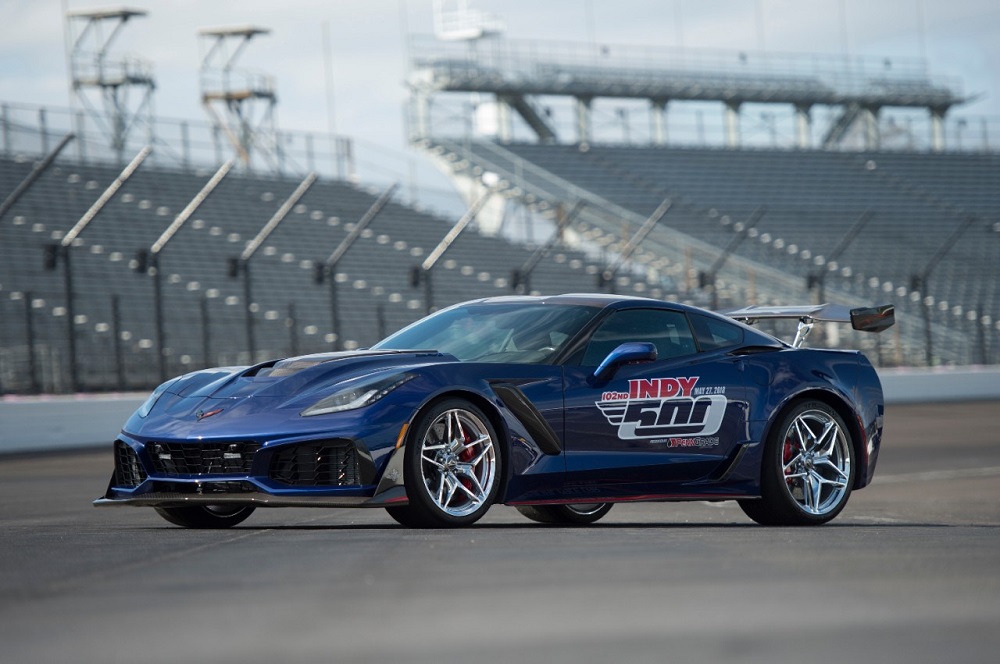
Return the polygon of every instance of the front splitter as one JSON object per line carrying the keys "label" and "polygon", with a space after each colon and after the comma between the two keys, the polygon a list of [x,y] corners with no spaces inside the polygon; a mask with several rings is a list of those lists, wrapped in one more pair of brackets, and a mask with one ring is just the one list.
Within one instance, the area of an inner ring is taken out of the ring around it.
{"label": "front splitter", "polygon": [[244,505],[260,507],[351,507],[355,508],[401,506],[409,503],[403,486],[397,486],[371,497],[303,496],[279,496],[263,493],[248,493],[230,494],[222,493],[200,494],[184,494],[161,492],[149,493],[139,496],[124,498],[112,498],[102,497],[92,502],[95,507],[123,506],[156,507],[170,507],[208,505]]}

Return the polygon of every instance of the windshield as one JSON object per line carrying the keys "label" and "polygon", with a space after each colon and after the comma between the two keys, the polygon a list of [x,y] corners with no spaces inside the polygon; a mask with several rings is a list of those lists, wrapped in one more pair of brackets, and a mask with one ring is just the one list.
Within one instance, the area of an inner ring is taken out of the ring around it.
{"label": "windshield", "polygon": [[372,349],[394,349],[398,350],[431,349],[450,354],[463,361],[539,364],[547,362],[601,310],[597,307],[573,305],[495,303],[477,303],[449,308],[416,322],[375,345]]}

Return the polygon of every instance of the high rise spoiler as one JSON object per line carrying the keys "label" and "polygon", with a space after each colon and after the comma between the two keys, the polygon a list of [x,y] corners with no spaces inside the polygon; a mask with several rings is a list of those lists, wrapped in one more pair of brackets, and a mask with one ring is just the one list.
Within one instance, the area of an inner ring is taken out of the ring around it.
{"label": "high rise spoiler", "polygon": [[850,308],[844,305],[823,304],[821,305],[771,306],[753,305],[739,309],[722,312],[726,316],[753,325],[757,320],[770,319],[798,319],[799,326],[793,346],[799,347],[814,323],[821,322],[850,323],[855,330],[879,333],[895,324],[894,305],[890,304],[873,307]]}

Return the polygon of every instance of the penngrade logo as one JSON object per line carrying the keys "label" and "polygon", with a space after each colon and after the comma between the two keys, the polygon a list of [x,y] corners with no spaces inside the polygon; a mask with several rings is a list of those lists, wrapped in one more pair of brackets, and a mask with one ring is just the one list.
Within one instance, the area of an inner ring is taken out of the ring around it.
{"label": "penngrade logo", "polygon": [[639,379],[629,380],[628,392],[605,391],[600,401],[594,403],[611,425],[618,427],[618,438],[625,440],[663,438],[711,436],[720,430],[728,402],[723,388],[696,388],[699,377]]}

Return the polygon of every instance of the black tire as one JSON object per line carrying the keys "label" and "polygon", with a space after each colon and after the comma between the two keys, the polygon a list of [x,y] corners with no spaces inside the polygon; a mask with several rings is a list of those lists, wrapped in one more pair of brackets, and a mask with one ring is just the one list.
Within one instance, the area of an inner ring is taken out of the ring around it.
{"label": "black tire", "polygon": [[490,421],[476,405],[461,399],[448,399],[433,404],[418,416],[407,440],[404,461],[404,481],[409,505],[386,508],[391,517],[404,526],[415,528],[441,528],[469,526],[479,520],[488,510],[497,496],[503,476],[503,453],[498,436]]}
{"label": "black tire", "polygon": [[517,510],[527,518],[540,523],[554,525],[588,525],[596,522],[608,513],[612,507],[612,503],[595,503],[591,504],[517,506]]}
{"label": "black tire", "polygon": [[247,519],[255,510],[255,506],[240,506],[210,505],[208,506],[171,507],[158,507],[154,510],[163,518],[172,524],[188,528],[208,529],[215,528],[228,528],[236,525]]}
{"label": "black tire", "polygon": [[417,517],[408,504],[404,506],[385,507],[387,513],[398,523],[409,528],[419,528],[424,527],[422,520]]}
{"label": "black tire", "polygon": [[782,415],[766,440],[761,472],[761,498],[738,501],[746,516],[763,525],[784,526],[820,525],[833,519],[843,510],[849,499],[856,475],[855,450],[851,434],[843,420],[832,407],[823,402],[810,400],[795,404]]}

